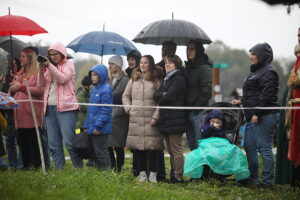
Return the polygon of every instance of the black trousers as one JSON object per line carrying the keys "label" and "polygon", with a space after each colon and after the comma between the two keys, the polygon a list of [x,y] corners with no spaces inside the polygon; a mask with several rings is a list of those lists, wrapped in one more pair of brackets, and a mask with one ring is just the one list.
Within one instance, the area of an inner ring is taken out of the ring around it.
{"label": "black trousers", "polygon": [[[35,128],[19,128],[21,129],[17,129],[18,138],[19,138],[20,147],[24,169],[34,168],[38,169],[37,168],[41,167],[41,162],[37,136]],[[40,127],[38,131],[41,131]]]}
{"label": "black trousers", "polygon": [[139,170],[142,171],[147,171],[149,170],[151,172],[157,172],[157,167],[158,157],[159,151],[157,150],[136,150],[137,160],[138,164],[140,168]]}
{"label": "black trousers", "polygon": [[[110,156],[111,164],[111,168],[117,169],[119,173],[120,171],[121,173],[122,166],[124,165],[124,161],[125,157],[124,148],[122,147],[108,147],[108,149]],[[116,156],[115,157],[114,151],[116,152]]]}

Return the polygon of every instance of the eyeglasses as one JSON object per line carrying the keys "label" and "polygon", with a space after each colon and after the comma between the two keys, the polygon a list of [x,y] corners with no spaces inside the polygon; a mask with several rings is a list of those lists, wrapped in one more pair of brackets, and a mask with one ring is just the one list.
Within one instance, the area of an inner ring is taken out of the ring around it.
{"label": "eyeglasses", "polygon": [[59,55],[58,53],[53,53],[51,54],[50,52],[49,56],[51,56],[51,57]]}

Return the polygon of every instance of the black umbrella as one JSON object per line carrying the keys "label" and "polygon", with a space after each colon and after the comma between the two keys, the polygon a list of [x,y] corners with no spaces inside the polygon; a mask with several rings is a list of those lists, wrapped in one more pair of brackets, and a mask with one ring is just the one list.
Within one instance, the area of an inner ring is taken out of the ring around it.
{"label": "black umbrella", "polygon": [[198,40],[202,42],[202,44],[210,44],[212,41],[207,35],[200,27],[195,24],[188,21],[175,19],[168,20],[162,20],[154,22],[145,27],[132,41],[139,43],[148,44],[161,45],[165,41],[172,41],[179,45],[187,45],[189,40]]}
{"label": "black umbrella", "polygon": [[10,37],[8,36],[3,36],[5,37],[0,37],[0,48],[1,48],[6,51],[6,52],[11,53],[11,45],[13,50],[13,52],[12,53],[14,58],[19,58],[22,50],[27,46],[29,46],[26,43],[16,38],[12,37],[12,39],[10,42]]}

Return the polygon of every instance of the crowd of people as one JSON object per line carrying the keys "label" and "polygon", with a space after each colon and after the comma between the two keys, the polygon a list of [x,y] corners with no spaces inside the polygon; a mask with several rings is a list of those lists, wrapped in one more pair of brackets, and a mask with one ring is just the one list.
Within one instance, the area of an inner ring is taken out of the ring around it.
{"label": "crowd of people", "polygon": [[[221,110],[213,110],[205,117],[205,111],[194,107],[207,107],[212,96],[213,76],[213,65],[200,42],[193,39],[187,43],[186,54],[187,60],[184,64],[180,57],[176,55],[176,43],[166,40],[162,45],[162,60],[156,64],[152,55],[141,55],[136,49],[127,54],[128,69],[122,71],[123,59],[117,54],[109,58],[108,66],[101,64],[92,67],[82,81],[82,88],[75,90],[75,68],[73,62],[67,59],[66,47],[60,43],[52,44],[49,48],[47,57],[42,61],[38,61],[39,49],[30,45],[23,50],[20,59],[13,57],[9,74],[1,77],[3,84],[2,91],[7,92],[19,102],[19,107],[11,112],[10,110],[3,112],[5,118],[0,114],[2,133],[5,129],[9,166],[13,169],[37,169],[41,167],[41,159],[37,131],[41,137],[46,167],[51,168],[50,153],[56,169],[63,170],[65,163],[64,146],[69,153],[73,166],[80,169],[84,166],[82,158],[77,154],[72,143],[78,131],[88,135],[93,156],[86,164],[102,170],[111,169],[121,173],[125,158],[124,147],[132,151],[132,174],[136,176],[139,182],[155,182],[167,180],[164,159],[164,147],[169,152],[171,165],[170,178],[171,183],[184,183],[184,176],[197,180],[207,173],[202,169],[209,168],[214,172],[224,175],[235,174],[241,184],[268,187],[274,185],[274,173],[275,163],[272,148],[272,143],[276,128],[280,124],[287,135],[281,134],[279,143],[285,143],[280,149],[283,153],[277,156],[277,166],[281,164],[279,158],[285,159],[292,167],[293,176],[288,183],[300,186],[300,137],[299,118],[299,110],[286,110],[284,122],[279,123],[279,109],[245,109],[245,144],[246,158],[236,145],[230,143],[226,136],[226,120]],[[232,104],[240,104],[244,107],[279,107],[278,91],[279,85],[279,76],[276,69],[272,66],[273,54],[271,46],[266,43],[259,43],[250,48],[250,74],[245,79],[243,86],[243,94],[241,98],[232,100]],[[286,105],[299,107],[300,89],[300,27],[298,33],[299,44],[295,47],[296,62],[289,77],[287,85]],[[211,148],[224,148],[223,154],[228,156],[232,162],[224,164],[210,162],[207,157],[213,157]],[[190,152],[184,160],[182,141],[185,132]],[[259,167],[258,152],[262,157],[262,176],[259,182]],[[167,107],[193,107],[192,109],[160,108],[156,106]],[[34,101],[32,109],[30,103],[21,100],[28,100],[30,95]],[[77,103],[90,103],[86,107]],[[37,121],[32,116],[33,108]],[[285,173],[283,168],[280,173]]]}

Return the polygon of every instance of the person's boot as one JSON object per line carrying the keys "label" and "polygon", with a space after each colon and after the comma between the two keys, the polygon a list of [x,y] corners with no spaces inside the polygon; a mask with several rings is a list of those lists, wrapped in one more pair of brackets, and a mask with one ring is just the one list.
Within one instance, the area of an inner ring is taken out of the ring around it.
{"label": "person's boot", "polygon": [[153,183],[157,183],[157,178],[156,180],[157,172],[150,172],[149,179],[150,182]]}
{"label": "person's boot", "polygon": [[147,176],[146,171],[141,171],[138,177],[139,182],[144,182],[148,181],[148,180]]}

